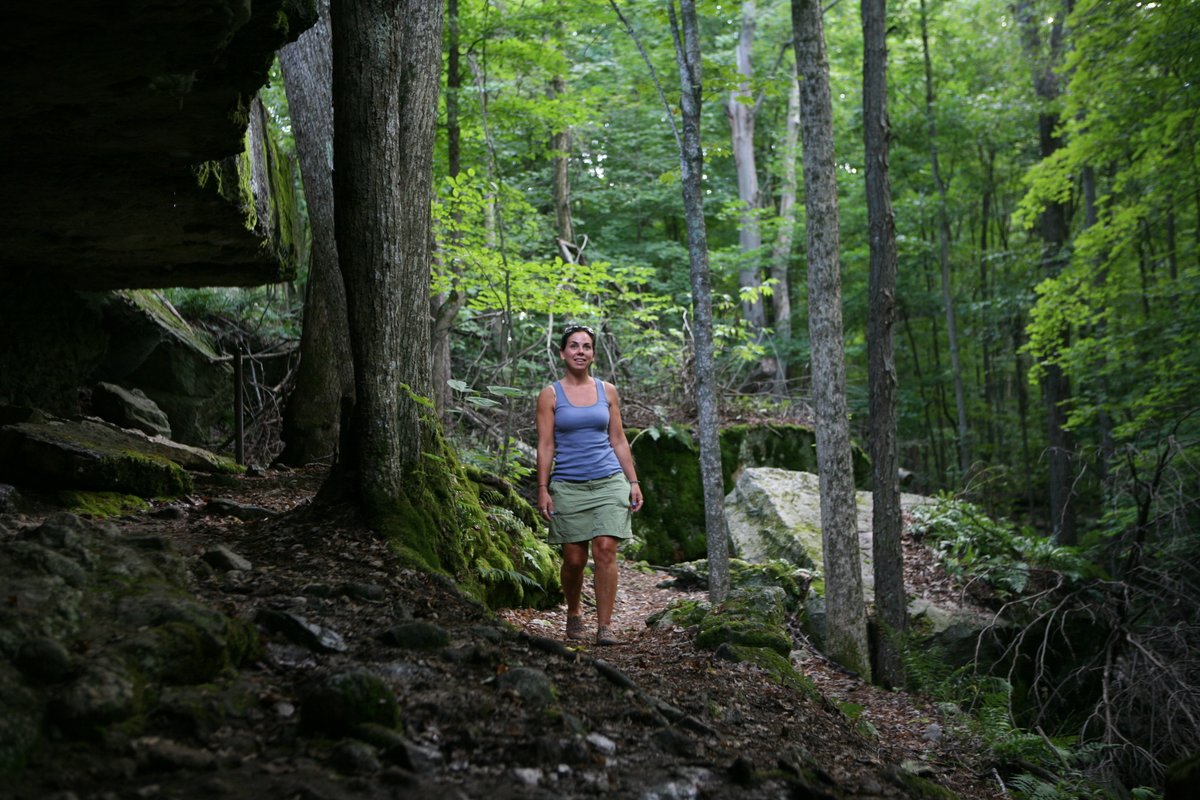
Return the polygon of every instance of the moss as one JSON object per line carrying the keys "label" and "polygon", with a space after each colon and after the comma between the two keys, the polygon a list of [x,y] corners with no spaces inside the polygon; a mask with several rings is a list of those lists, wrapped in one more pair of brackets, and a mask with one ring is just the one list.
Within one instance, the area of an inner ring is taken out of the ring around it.
{"label": "moss", "polygon": [[193,328],[172,309],[158,292],[150,290],[120,290],[115,293],[122,297],[154,318],[156,322],[173,331],[180,337],[211,358],[216,359],[219,355],[211,337],[204,332]]}
{"label": "moss", "polygon": [[770,648],[734,644],[729,646],[724,652],[734,657],[735,661],[754,664],[768,674],[775,683],[792,689],[815,700],[819,700],[823,697],[814,683],[795,669],[787,657]]}
{"label": "moss", "polygon": [[486,484],[471,479],[437,432],[430,432],[431,443],[418,467],[411,468],[404,480],[405,491],[400,498],[380,497],[364,498],[364,506],[373,527],[385,536],[406,566],[450,576],[463,592],[493,607],[521,605],[547,605],[556,601],[561,592],[552,552],[526,522],[535,519],[531,508],[510,489],[489,478]]}
{"label": "moss", "polygon": [[105,518],[143,512],[149,508],[148,502],[141,497],[115,492],[72,490],[63,490],[56,493],[56,498],[65,510],[84,517]]}
{"label": "moss", "polygon": [[192,487],[191,477],[178,464],[165,458],[139,452],[127,451],[102,456],[100,460],[103,472],[111,476],[106,482],[110,487],[126,489],[143,497],[174,497],[188,493]]}

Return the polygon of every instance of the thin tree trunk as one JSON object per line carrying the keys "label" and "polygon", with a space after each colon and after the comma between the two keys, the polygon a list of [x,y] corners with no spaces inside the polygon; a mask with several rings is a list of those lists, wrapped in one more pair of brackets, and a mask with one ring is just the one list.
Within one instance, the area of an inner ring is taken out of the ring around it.
{"label": "thin tree trunk", "polygon": [[[771,264],[771,276],[775,282],[771,296],[774,328],[777,340],[789,353],[792,330],[789,271],[796,218],[797,174],[796,166],[800,121],[800,93],[799,82],[793,75],[789,95],[779,208],[779,232],[774,245]],[[788,395],[787,383],[789,367],[788,359],[777,354],[778,367],[776,373],[774,393],[781,398]]]}
{"label": "thin tree trunk", "polygon": [[824,565],[826,577],[827,627],[826,652],[836,661],[870,679],[871,667],[858,540],[844,361],[839,260],[839,227],[831,91],[819,0],[792,0],[792,13],[797,69],[801,82],[801,96],[809,286],[808,301]]}
{"label": "thin tree trunk", "polygon": [[695,324],[693,330],[696,360],[695,366],[701,475],[705,507],[710,600],[715,603],[724,599],[729,589],[728,538],[724,509],[724,489],[720,457],[718,402],[714,353],[711,291],[702,187],[703,157],[700,134],[702,89],[699,32],[694,0],[680,0],[679,17],[677,21],[673,0],[669,0],[668,9],[680,75],[682,132],[680,157],[684,211],[686,223]]}
{"label": "thin tree trunk", "polygon": [[331,90],[332,70],[328,0],[318,3],[319,19],[315,26],[279,52],[301,170],[312,237],[312,253],[307,280],[297,379],[285,407],[281,436],[285,445],[277,461],[294,466],[335,457],[338,443],[340,415],[343,402],[353,402],[353,370],[346,316],[345,290],[340,275],[334,229],[334,198],[332,173],[333,111]]}
{"label": "thin tree trunk", "polygon": [[969,470],[971,461],[971,448],[960,357],[955,309],[951,285],[949,248],[950,228],[946,187],[940,173],[937,144],[937,130],[934,105],[935,99],[928,39],[926,2],[921,0],[921,29],[925,74],[925,96],[932,176],[939,197],[938,222],[939,258],[941,274],[941,288],[946,319],[948,344],[955,395],[955,404],[958,433],[958,447],[960,476],[965,478]]}
{"label": "thin tree trunk", "polygon": [[886,687],[902,687],[906,680],[901,648],[908,628],[907,597],[904,581],[897,434],[896,390],[898,382],[894,354],[897,266],[894,217],[890,197],[887,84],[886,0],[862,0],[861,11],[864,40],[863,90],[867,198],[870,250],[868,353],[870,424],[870,449],[873,473],[873,561],[876,617],[879,629],[874,646],[876,679]]}
{"label": "thin tree trunk", "polygon": [[739,272],[739,287],[750,294],[742,299],[743,316],[753,331],[760,331],[766,324],[763,300],[760,293],[761,283],[759,263],[762,241],[759,217],[761,202],[754,147],[756,107],[752,90],[753,69],[751,57],[755,28],[755,4],[753,0],[743,0],[741,11],[741,28],[735,52],[737,70],[741,79],[730,95],[726,108],[732,136],[732,146],[736,170],[739,199],[742,207],[739,229],[739,242],[743,266]]}
{"label": "thin tree trunk", "polygon": [[[1065,426],[1065,405],[1070,401],[1070,388],[1066,375],[1055,362],[1045,364],[1042,385],[1048,432],[1049,494],[1052,537],[1057,543],[1067,545],[1076,544],[1071,467],[1074,448],[1073,438]],[[1016,3],[1016,15],[1021,26],[1024,49],[1033,66],[1035,91],[1046,109],[1053,108],[1059,95],[1058,77],[1055,68],[1061,59],[1064,45],[1062,16],[1057,14],[1049,32],[1048,55],[1043,56],[1042,18],[1029,0]],[[1039,233],[1043,241],[1042,261],[1044,274],[1049,278],[1057,275],[1065,261],[1069,232],[1067,207],[1062,203],[1049,203],[1041,215]],[[1057,134],[1059,115],[1047,109],[1038,115],[1040,152],[1043,159],[1049,158],[1063,145]],[[1064,347],[1069,341],[1071,331],[1065,327],[1059,335]]]}
{"label": "thin tree trunk", "polygon": [[[452,379],[451,336],[454,322],[465,303],[466,297],[461,291],[438,292],[431,300],[431,320],[432,382],[435,402],[444,426],[452,425],[455,417],[451,414],[452,392],[448,382]],[[459,103],[462,85],[461,56],[460,50],[458,0],[447,0],[447,88],[446,95],[447,173],[450,178],[457,177],[461,169],[461,128],[459,122]]]}
{"label": "thin tree trunk", "polygon": [[442,3],[438,0],[334,0],[331,10],[333,38],[333,92],[335,103],[334,178],[337,241],[345,287],[355,370],[356,399],[343,432],[339,468],[331,479],[355,496],[373,522],[402,496],[406,477],[419,462],[425,425],[421,413],[431,389],[429,290],[432,158],[441,58]]}

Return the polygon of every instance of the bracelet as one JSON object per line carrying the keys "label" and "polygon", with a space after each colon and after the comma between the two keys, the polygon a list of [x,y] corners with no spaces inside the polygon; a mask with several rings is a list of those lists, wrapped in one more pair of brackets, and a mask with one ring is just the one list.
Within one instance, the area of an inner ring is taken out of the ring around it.
{"label": "bracelet", "polygon": [[538,488],[548,488],[548,484],[540,484],[539,483]]}
{"label": "bracelet", "polygon": [[631,484],[639,484],[639,481],[637,480],[633,480],[628,482]]}

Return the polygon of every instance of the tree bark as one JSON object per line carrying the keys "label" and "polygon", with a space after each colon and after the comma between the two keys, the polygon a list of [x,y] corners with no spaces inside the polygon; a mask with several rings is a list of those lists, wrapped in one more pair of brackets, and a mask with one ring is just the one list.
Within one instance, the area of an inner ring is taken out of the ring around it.
{"label": "tree bark", "polygon": [[906,682],[901,652],[908,625],[902,549],[896,401],[897,377],[894,352],[897,266],[895,223],[890,196],[887,86],[886,0],[862,0],[861,12],[864,41],[863,89],[866,184],[870,248],[868,347],[870,449],[873,473],[873,560],[877,633],[874,650],[875,678],[885,686],[899,688]]}
{"label": "tree bark", "polygon": [[281,437],[285,445],[277,461],[295,466],[333,458],[338,446],[340,412],[343,402],[352,402],[354,389],[352,361],[347,329],[345,292],[340,275],[334,229],[334,205],[332,167],[333,130],[332,71],[328,0],[321,0],[317,24],[279,52],[312,234],[312,252],[306,289],[297,379],[285,407]]}
{"label": "tree bark", "polygon": [[[452,378],[451,337],[454,322],[465,303],[466,295],[458,291],[448,291],[433,296],[430,309],[432,322],[431,333],[432,381],[435,401],[444,426],[450,426],[455,419],[451,413],[452,395],[449,382]],[[452,178],[457,177],[461,169],[461,129],[459,121],[459,101],[462,84],[461,57],[459,31],[458,0],[447,0],[447,60],[446,97],[447,175]]]}
{"label": "tree bark", "polygon": [[941,275],[941,287],[947,326],[947,337],[955,395],[955,405],[958,433],[958,446],[960,477],[965,479],[971,464],[970,432],[966,412],[962,370],[960,360],[957,324],[950,272],[950,257],[949,253],[950,229],[947,195],[945,184],[941,177],[937,145],[937,130],[934,105],[935,99],[928,39],[926,2],[921,0],[920,9],[921,32],[925,71],[925,106],[929,139],[932,176],[939,197],[938,220],[939,259]]}
{"label": "tree bark", "polygon": [[431,390],[429,291],[432,159],[441,59],[442,3],[438,0],[334,0],[331,10],[333,37],[333,95],[335,99],[334,183],[337,243],[346,291],[351,345],[354,357],[356,399],[343,432],[337,481],[355,495],[370,519],[387,512],[402,495],[406,475],[419,461],[425,425],[433,424],[421,415]]}
{"label": "tree bark", "polygon": [[681,82],[682,137],[680,149],[683,204],[686,224],[695,325],[693,329],[701,475],[705,509],[710,600],[715,603],[724,600],[729,588],[728,537],[724,509],[724,490],[720,459],[719,424],[713,337],[713,319],[702,184],[703,155],[700,136],[702,95],[699,32],[694,0],[680,0],[679,21],[672,0],[668,6]]}
{"label": "tree bark", "polygon": [[[790,353],[789,345],[792,338],[789,271],[796,218],[797,173],[796,168],[800,122],[800,95],[799,82],[793,77],[789,94],[779,207],[779,232],[772,251],[771,276],[775,282],[771,296],[774,328],[777,342],[783,345],[786,352]],[[780,397],[788,395],[789,358],[777,355],[778,366],[775,376],[774,394]]]}
{"label": "tree bark", "polygon": [[739,272],[739,286],[751,294],[742,298],[743,316],[753,331],[760,331],[766,324],[759,265],[762,240],[759,213],[762,204],[758,180],[754,146],[755,118],[756,110],[752,89],[753,69],[751,56],[755,27],[755,4],[753,0],[743,0],[741,14],[741,28],[735,52],[736,67],[741,79],[730,95],[726,108],[731,131],[732,147],[736,169],[738,192],[742,207],[739,229],[739,242],[743,264]]}
{"label": "tree bark", "polygon": [[[1059,544],[1072,545],[1077,543],[1072,495],[1073,438],[1065,426],[1066,417],[1064,409],[1071,396],[1069,381],[1059,365],[1052,362],[1045,365],[1042,387],[1047,424],[1049,474],[1049,498],[1052,538]],[[1063,14],[1055,15],[1047,48],[1041,40],[1041,18],[1029,0],[1022,0],[1014,7],[1022,30],[1023,47],[1034,69],[1033,79],[1035,90],[1044,107],[1038,119],[1040,152],[1043,160],[1050,158],[1063,144],[1056,134],[1060,117],[1053,111],[1060,92],[1056,67],[1063,55]],[[1044,274],[1048,277],[1056,276],[1066,261],[1069,236],[1068,210],[1065,203],[1055,202],[1047,205],[1040,218],[1039,234],[1043,241],[1042,260]],[[1070,340],[1070,331],[1065,325],[1060,335],[1064,347]]]}
{"label": "tree bark", "polygon": [[809,287],[808,300],[824,564],[826,576],[827,628],[826,652],[836,661],[870,679],[871,670],[856,520],[856,508],[846,394],[839,261],[839,227],[831,91],[819,0],[791,0],[797,69],[801,84],[801,97]]}

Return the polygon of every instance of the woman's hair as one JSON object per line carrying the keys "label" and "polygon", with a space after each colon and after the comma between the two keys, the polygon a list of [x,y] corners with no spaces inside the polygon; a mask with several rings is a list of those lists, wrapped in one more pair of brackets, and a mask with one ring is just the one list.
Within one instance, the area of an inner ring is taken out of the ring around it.
{"label": "woman's hair", "polygon": [[594,329],[588,326],[580,324],[571,324],[565,328],[560,339],[560,351],[565,349],[569,338],[573,334],[581,331],[587,333],[591,339],[594,348],[596,341],[596,333]]}

